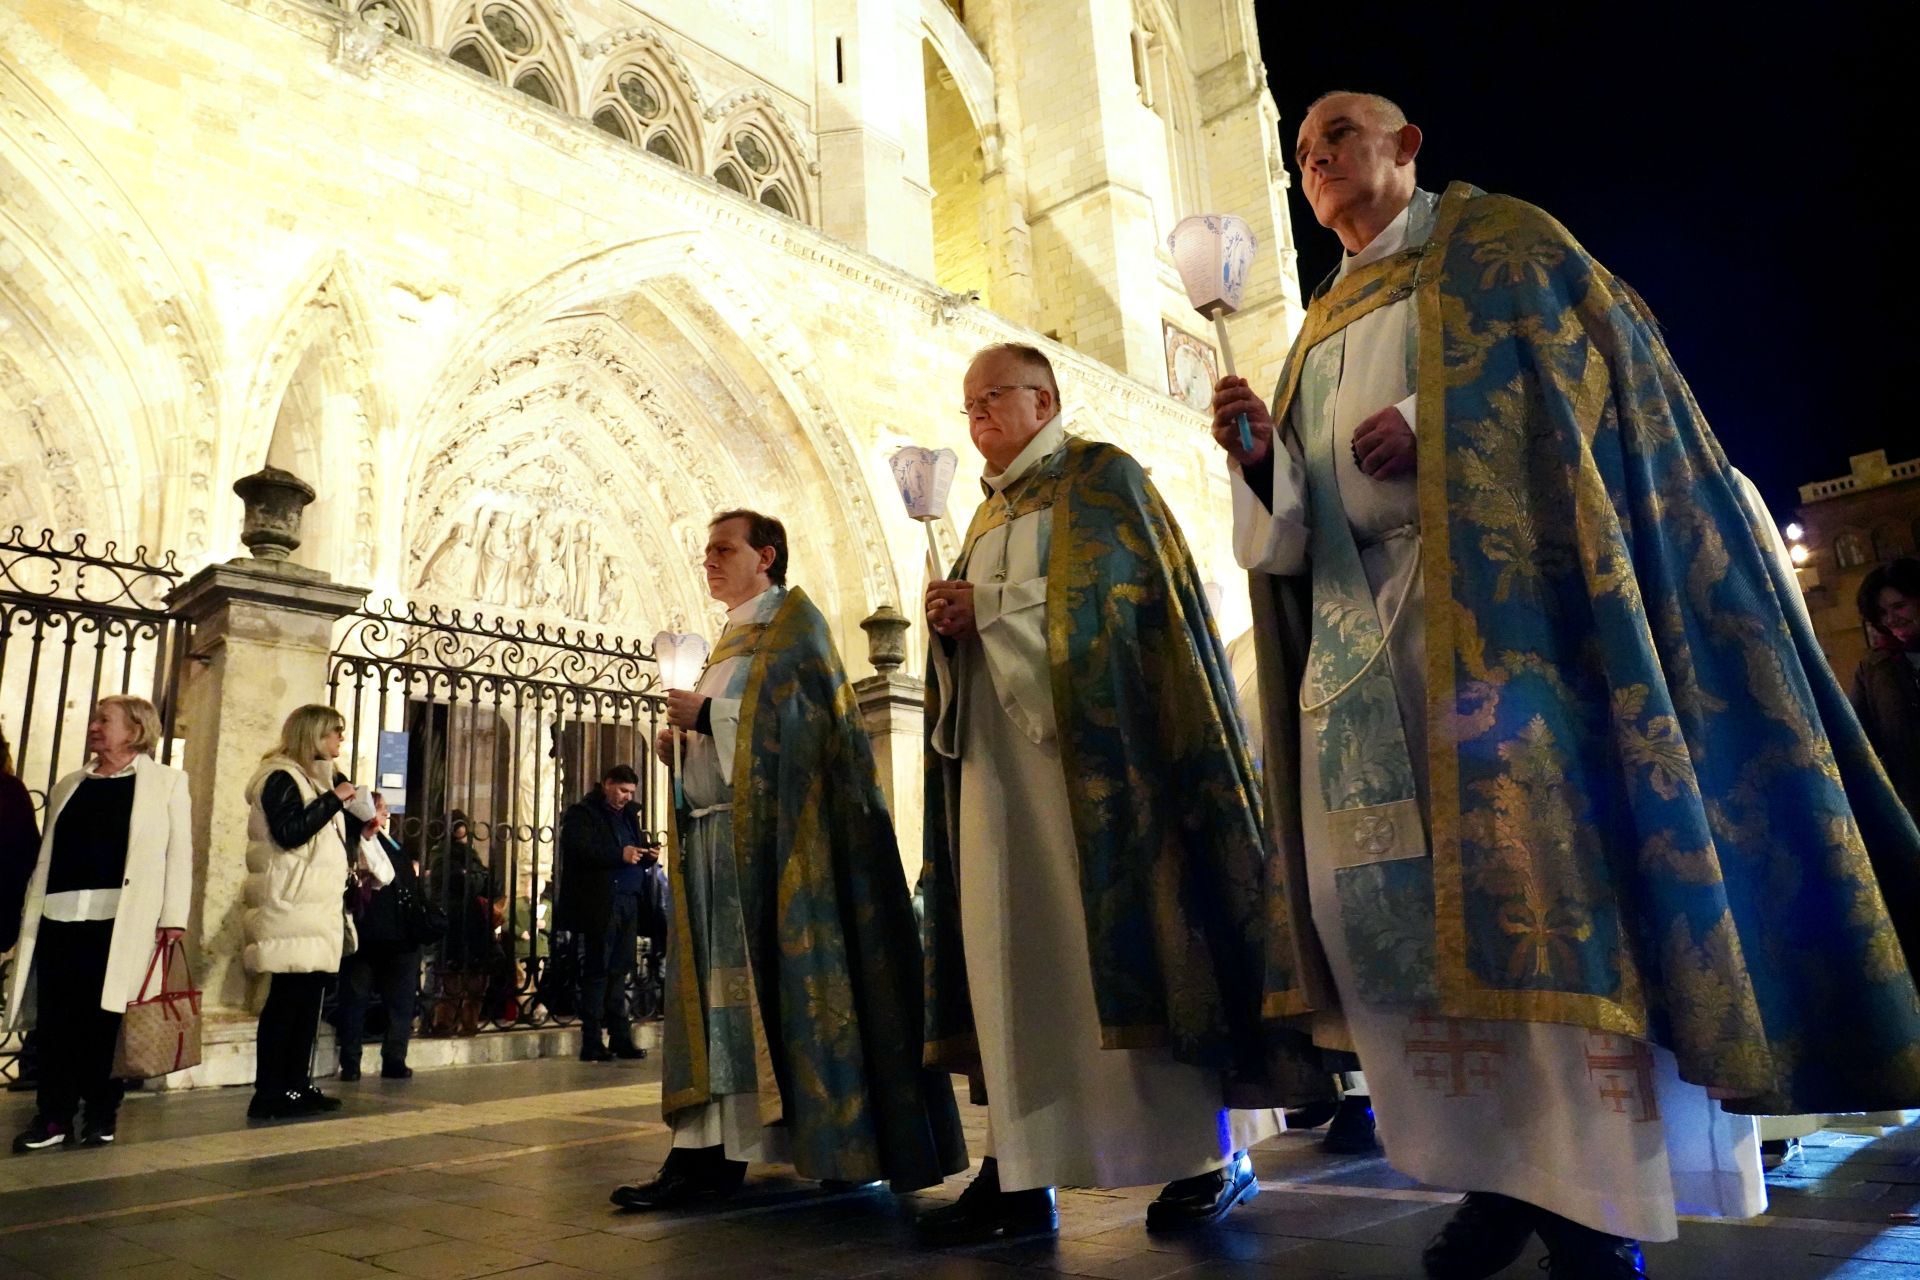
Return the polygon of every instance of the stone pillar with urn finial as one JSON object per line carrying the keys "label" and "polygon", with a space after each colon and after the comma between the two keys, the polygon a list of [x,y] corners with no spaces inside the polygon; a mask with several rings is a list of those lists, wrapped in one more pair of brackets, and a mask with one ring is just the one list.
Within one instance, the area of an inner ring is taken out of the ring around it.
{"label": "stone pillar with urn finial", "polygon": [[859,624],[868,636],[869,659],[877,673],[853,683],[863,721],[871,741],[880,784],[893,817],[907,882],[910,890],[918,881],[922,857],[924,707],[925,689],[923,681],[901,673],[911,621],[889,605],[883,605]]}
{"label": "stone pillar with urn finial", "polygon": [[245,788],[263,755],[275,745],[284,717],[301,704],[327,701],[328,664],[336,621],[360,608],[368,589],[339,584],[322,571],[295,564],[287,557],[299,546],[302,511],[316,496],[313,488],[291,472],[268,466],[233,485],[246,507],[241,540],[250,554],[207,566],[171,592],[169,608],[194,624],[180,700],[180,732],[185,740],[184,766],[191,779],[197,901],[188,932],[200,964],[196,976],[203,991],[204,1055],[202,1066],[168,1078],[168,1087],[244,1083],[253,1075],[253,1013],[262,984],[249,978],[242,962],[242,919],[248,813]]}

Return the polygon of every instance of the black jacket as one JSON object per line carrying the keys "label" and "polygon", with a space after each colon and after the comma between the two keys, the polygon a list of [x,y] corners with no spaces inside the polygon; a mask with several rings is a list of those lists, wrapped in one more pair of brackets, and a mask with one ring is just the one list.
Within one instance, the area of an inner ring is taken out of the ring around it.
{"label": "black jacket", "polygon": [[[561,865],[555,923],[556,929],[591,934],[604,932],[609,922],[615,873],[622,864],[622,844],[600,790],[596,787],[568,809],[563,817],[560,836]],[[631,803],[624,809],[638,830],[641,826],[639,805]]]}
{"label": "black jacket", "polygon": [[1875,649],[1863,659],[1857,671],[1851,699],[1865,731],[1909,813],[1920,823],[1920,674],[1904,652]]}
{"label": "black jacket", "polygon": [[[399,951],[414,945],[407,934],[406,924],[399,902],[399,890],[406,886],[419,894],[422,889],[411,860],[386,833],[382,832],[377,838],[394,869],[394,878],[391,883],[373,890],[356,912],[356,922],[360,946],[364,949]],[[350,891],[351,898],[358,891]]]}

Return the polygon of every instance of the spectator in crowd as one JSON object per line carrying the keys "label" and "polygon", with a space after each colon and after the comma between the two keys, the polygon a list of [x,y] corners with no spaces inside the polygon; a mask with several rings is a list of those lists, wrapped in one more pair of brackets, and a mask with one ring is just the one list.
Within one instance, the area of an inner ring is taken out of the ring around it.
{"label": "spectator in crowd", "polygon": [[641,905],[658,862],[658,851],[644,837],[635,796],[639,779],[630,764],[617,764],[608,769],[599,784],[565,812],[561,829],[560,926],[581,936],[581,1061],[643,1058],[646,1052],[634,1043],[626,998],[627,985],[633,970]]}
{"label": "spectator in crowd", "polygon": [[183,938],[193,896],[189,790],[185,772],[159,764],[151,755],[163,732],[158,710],[145,699],[115,694],[99,699],[87,724],[88,765],[60,780],[49,795],[47,826],[27,885],[7,1003],[9,1018],[18,1026],[29,981],[34,984],[40,1057],[38,1114],[12,1144],[16,1154],[73,1144],[76,1118],[84,1106],[83,1146],[113,1143],[124,1084],[111,1076],[115,1047],[124,1010],[138,995],[156,947]]}
{"label": "spectator in crowd", "polygon": [[338,1040],[341,1082],[359,1080],[364,1027],[372,992],[379,992],[386,1016],[381,1073],[383,1079],[408,1079],[413,1074],[406,1061],[413,1023],[421,957],[419,940],[411,934],[402,901],[403,892],[423,892],[416,871],[390,833],[390,814],[383,795],[373,792],[374,821],[364,824],[354,868],[354,883],[348,891],[349,908],[355,917],[359,947],[342,961],[340,973]]}
{"label": "spectator in crowd", "polygon": [[340,1102],[321,1093],[311,1082],[312,1059],[323,992],[340,968],[344,938],[341,892],[348,876],[347,831],[350,817],[358,831],[376,820],[370,801],[361,801],[353,784],[333,769],[345,732],[345,720],[330,706],[311,704],[296,709],[284,722],[279,743],[267,753],[245,791],[249,806],[244,962],[250,973],[271,975],[269,993],[260,1015],[257,1039],[255,1092],[247,1113],[250,1120],[298,1117],[338,1109]]}
{"label": "spectator in crowd", "polygon": [[16,773],[10,743],[0,729],[0,954],[10,951],[17,942],[26,886],[39,852],[40,836],[31,795]]}
{"label": "spectator in crowd", "polygon": [[503,958],[496,937],[493,875],[471,844],[472,827],[467,814],[456,808],[450,812],[447,848],[430,861],[425,890],[444,910],[449,924],[438,955],[434,1006],[430,1010],[430,1030],[443,1034],[475,1035],[484,1014],[492,1013],[490,996]]}
{"label": "spectator in crowd", "polygon": [[1920,823],[1920,559],[1900,558],[1869,573],[1858,592],[1857,605],[1873,648],[1857,669],[1851,699],[1865,730],[1907,810]]}

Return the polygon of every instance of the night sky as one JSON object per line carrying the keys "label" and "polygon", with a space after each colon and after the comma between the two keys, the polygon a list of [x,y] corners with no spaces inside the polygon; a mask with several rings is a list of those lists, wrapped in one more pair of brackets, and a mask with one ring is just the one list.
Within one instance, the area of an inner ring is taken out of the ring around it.
{"label": "night sky", "polygon": [[[1757,483],[1779,521],[1788,520],[1801,483],[1847,474],[1849,455],[1884,446],[1895,461],[1920,454],[1905,328],[1893,291],[1911,282],[1913,198],[1892,195],[1913,174],[1896,138],[1905,130],[1892,95],[1920,80],[1886,7],[1721,5],[1716,19],[1684,0],[1602,6],[1259,2],[1264,55],[1289,160],[1307,104],[1326,89],[1372,90],[1396,99],[1426,135],[1418,163],[1421,186],[1436,191],[1455,179],[1534,202],[1559,219],[1599,260],[1638,289],[1663,325],[1668,344],[1730,459]],[[1337,263],[1338,240],[1314,221],[1295,176],[1291,201],[1303,288],[1309,289]]]}

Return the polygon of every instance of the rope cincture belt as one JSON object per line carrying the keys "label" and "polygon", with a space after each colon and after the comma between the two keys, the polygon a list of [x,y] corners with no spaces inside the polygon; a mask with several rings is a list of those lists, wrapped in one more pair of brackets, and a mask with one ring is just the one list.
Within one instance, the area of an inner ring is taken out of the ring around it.
{"label": "rope cincture belt", "polygon": [[734,805],[729,802],[691,810],[690,817],[696,819],[702,818],[716,814],[733,811]]}

